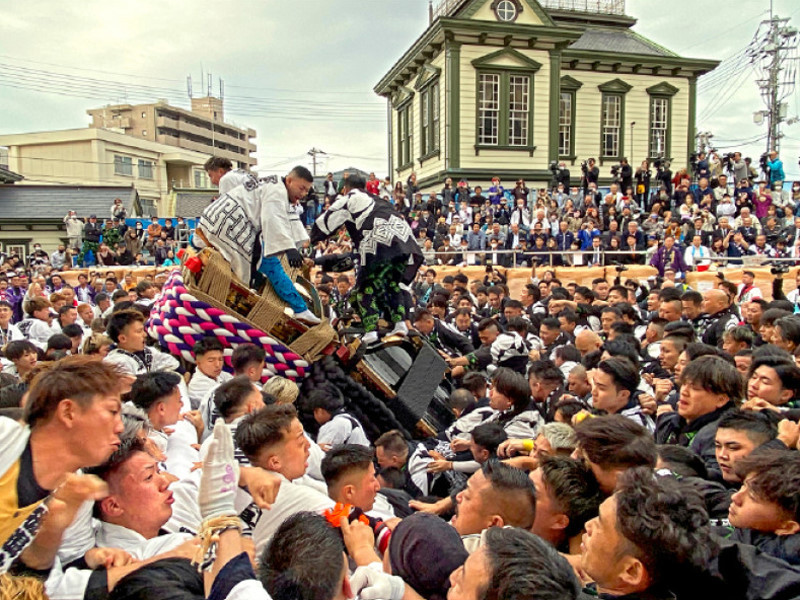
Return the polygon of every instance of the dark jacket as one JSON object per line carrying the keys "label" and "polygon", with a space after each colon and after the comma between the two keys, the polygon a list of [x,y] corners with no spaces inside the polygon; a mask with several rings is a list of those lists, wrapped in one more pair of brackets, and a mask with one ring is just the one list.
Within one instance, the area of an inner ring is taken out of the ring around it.
{"label": "dark jacket", "polygon": [[466,337],[457,333],[436,318],[433,330],[430,335],[425,338],[430,343],[438,350],[440,350],[451,356],[463,356],[474,351],[474,347]]}
{"label": "dark jacket", "polygon": [[735,326],[738,322],[738,319],[729,308],[708,317],[706,323],[706,329],[702,336],[702,342],[711,346],[722,347],[723,335],[726,330]]}
{"label": "dark jacket", "polygon": [[715,455],[715,436],[719,419],[728,412],[735,409],[734,401],[729,401],[725,405],[714,411],[698,418],[689,423],[676,412],[665,413],[658,417],[656,425],[656,444],[672,444],[687,447],[702,459],[708,471],[709,479],[721,481],[721,473]]}
{"label": "dark jacket", "polygon": [[777,535],[773,533],[762,532],[750,529],[741,529],[735,528],[729,539],[733,541],[754,546],[763,552],[769,555],[780,559],[792,565],[800,565],[800,534],[788,535]]}
{"label": "dark jacket", "polygon": [[95,223],[87,222],[84,227],[84,240],[88,242],[99,243],[102,235],[103,231],[102,225],[98,222]]}

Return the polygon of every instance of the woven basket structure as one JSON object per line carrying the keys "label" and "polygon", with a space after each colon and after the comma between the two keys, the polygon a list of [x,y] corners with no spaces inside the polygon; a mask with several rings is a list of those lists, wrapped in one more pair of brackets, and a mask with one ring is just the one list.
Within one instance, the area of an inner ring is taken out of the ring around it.
{"label": "woven basket structure", "polygon": [[[327,320],[306,330],[290,341],[282,340],[276,332],[292,330],[291,317],[286,314],[284,302],[277,296],[269,283],[247,314],[239,314],[225,304],[233,283],[246,288],[235,276],[229,265],[219,253],[208,248],[204,252],[204,268],[198,277],[186,268],[173,270],[153,308],[146,325],[148,333],[173,354],[178,355],[191,362],[196,362],[192,350],[196,342],[205,337],[216,336],[225,348],[226,370],[231,370],[230,357],[238,344],[253,343],[264,348],[267,354],[264,381],[277,374],[299,383],[306,375],[310,366],[336,338],[336,333]],[[294,279],[297,271],[290,269],[284,257],[282,263],[290,278]]]}

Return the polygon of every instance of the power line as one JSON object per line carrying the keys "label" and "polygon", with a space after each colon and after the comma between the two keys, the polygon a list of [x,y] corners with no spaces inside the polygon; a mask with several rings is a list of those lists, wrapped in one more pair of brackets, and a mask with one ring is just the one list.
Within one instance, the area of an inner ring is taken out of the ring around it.
{"label": "power line", "polygon": [[[182,86],[184,83],[184,79],[165,78],[145,75],[125,74],[121,74],[117,71],[108,71],[96,69],[91,69],[56,63],[21,58],[8,55],[0,54],[0,59],[5,59],[18,62],[50,66],[68,70],[102,74],[137,79],[156,81],[161,81],[174,83]],[[228,85],[233,88],[295,93],[334,94],[372,96],[372,92],[361,92],[341,90],[332,90],[325,88],[313,90],[302,90],[286,88],[279,88],[236,85]]]}
{"label": "power line", "polygon": [[[98,90],[122,91],[126,94],[142,94],[148,97],[154,97],[176,95],[182,95],[182,90],[175,88],[168,88],[85,77],[78,78],[66,74],[0,63],[0,69],[5,70],[8,76],[16,76],[19,80],[27,78],[32,81],[50,84],[57,83],[75,86],[88,87]],[[275,107],[288,106],[294,106],[305,109],[327,109],[371,107],[377,110],[383,109],[374,102],[338,102],[331,106],[331,101],[320,101],[300,99],[276,99],[264,96],[234,96],[230,98],[234,103],[250,106],[256,103],[260,107],[266,105]]]}
{"label": "power line", "polygon": [[[91,78],[76,78],[63,74],[0,64],[0,86],[22,89],[59,95],[95,99],[106,101],[112,98],[118,101],[122,98],[129,103],[134,98],[140,98],[146,103],[154,97],[175,96],[183,93],[173,89],[151,86],[131,85]],[[255,116],[278,119],[283,118],[302,121],[333,120],[383,122],[385,118],[384,108],[363,103],[336,103],[301,100],[278,100],[269,98],[247,97],[238,98],[234,97],[225,103],[229,111],[244,116]]]}

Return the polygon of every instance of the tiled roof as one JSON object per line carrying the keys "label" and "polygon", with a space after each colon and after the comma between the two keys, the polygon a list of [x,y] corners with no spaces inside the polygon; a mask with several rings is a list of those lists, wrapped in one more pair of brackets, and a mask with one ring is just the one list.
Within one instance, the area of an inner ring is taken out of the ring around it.
{"label": "tiled roof", "polygon": [[204,190],[190,191],[176,191],[175,210],[176,216],[181,216],[185,218],[196,218],[200,216],[204,210],[219,193],[215,190]]}
{"label": "tiled roof", "polygon": [[638,34],[628,29],[587,29],[579,39],[570,45],[570,49],[612,52],[622,54],[640,54],[672,57],[676,57],[676,54]]}
{"label": "tiled roof", "polygon": [[79,217],[87,217],[91,214],[96,214],[99,219],[110,218],[110,208],[115,198],[121,198],[130,216],[136,192],[133,186],[82,186],[60,185],[33,185],[9,184],[0,186],[0,219],[7,220],[42,221],[62,220],[70,210],[75,210]]}
{"label": "tiled roof", "polygon": [[4,167],[0,166],[0,183],[13,183],[22,180],[23,176],[8,169]]}

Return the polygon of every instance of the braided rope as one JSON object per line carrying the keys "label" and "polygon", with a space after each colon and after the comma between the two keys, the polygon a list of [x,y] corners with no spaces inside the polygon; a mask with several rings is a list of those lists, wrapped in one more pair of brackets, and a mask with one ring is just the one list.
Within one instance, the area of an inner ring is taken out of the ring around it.
{"label": "braided rope", "polygon": [[262,378],[265,381],[276,374],[299,383],[307,375],[310,365],[306,360],[266,333],[247,324],[224,311],[196,298],[185,288],[180,269],[175,269],[165,283],[161,294],[153,305],[151,315],[146,324],[147,332],[173,355],[182,357],[190,362],[196,362],[192,350],[198,340],[212,335],[218,338],[224,346],[225,370],[232,373],[230,358],[236,346],[245,343],[252,343],[263,347],[266,352],[266,363]]}

